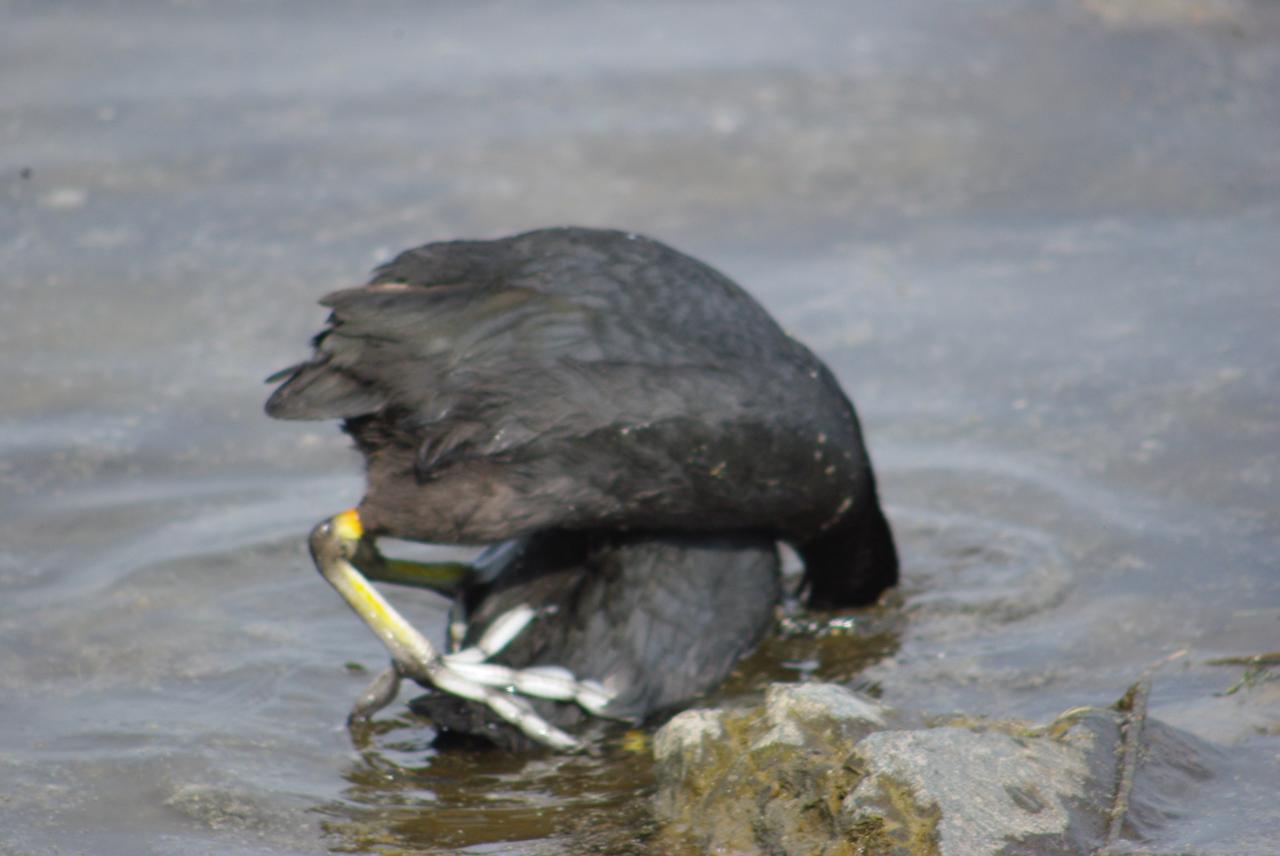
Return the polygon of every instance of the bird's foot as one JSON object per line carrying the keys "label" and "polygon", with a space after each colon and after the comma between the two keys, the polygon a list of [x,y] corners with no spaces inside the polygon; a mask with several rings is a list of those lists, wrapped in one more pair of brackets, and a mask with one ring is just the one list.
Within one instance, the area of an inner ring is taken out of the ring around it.
{"label": "bird's foot", "polygon": [[595,680],[578,680],[569,669],[557,666],[533,666],[516,669],[486,661],[502,651],[536,616],[536,612],[525,604],[503,614],[493,621],[475,645],[442,656],[442,660],[454,673],[486,686],[500,688],[525,696],[576,703],[589,713],[601,716],[614,695]]}
{"label": "bird's foot", "polygon": [[517,670],[485,662],[513,640],[535,616],[529,607],[518,608],[498,618],[474,647],[448,654],[442,654],[385,600],[352,561],[362,547],[369,549],[358,513],[353,508],[324,521],[312,531],[309,544],[317,569],[388,648],[393,666],[379,675],[358,699],[352,717],[366,717],[392,701],[404,676],[442,691],[481,703],[533,739],[559,751],[582,751],[583,742],[545,721],[521,695],[576,702],[590,712],[599,713],[612,696],[597,682],[576,680],[565,668],[540,666]]}

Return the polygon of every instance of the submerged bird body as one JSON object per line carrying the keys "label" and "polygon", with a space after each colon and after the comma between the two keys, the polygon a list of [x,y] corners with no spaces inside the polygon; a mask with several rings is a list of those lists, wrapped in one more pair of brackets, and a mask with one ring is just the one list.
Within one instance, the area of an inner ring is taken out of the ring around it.
{"label": "submerged bird body", "polygon": [[[753,650],[774,623],[774,609],[782,594],[775,542],[760,536],[622,536],[612,533],[541,532],[520,541],[492,579],[472,583],[459,594],[456,605],[467,625],[462,647],[476,645],[492,624],[513,609],[529,606],[539,615],[491,661],[515,668],[552,664],[597,680],[615,695],[603,712],[610,717],[637,722],[683,707],[721,684],[741,657]],[[430,717],[440,731],[483,737],[511,751],[528,748],[532,741],[483,705],[439,692],[415,699],[412,707]],[[577,730],[589,717],[578,705],[542,699],[533,703],[539,715],[557,727]]]}
{"label": "submerged bird body", "polygon": [[897,561],[854,410],[827,367],[784,332],[750,296],[712,268],[649,239],[620,232],[567,228],[541,230],[499,240],[435,243],[405,252],[378,270],[369,285],[331,293],[323,301],[333,312],[310,360],[276,375],[284,381],[266,404],[272,417],[300,419],[340,418],[367,462],[367,490],[358,512],[369,534],[448,543],[489,543],[547,530],[635,533],[747,533],[790,541],[805,561],[809,602],[820,607],[867,603],[897,580]]}

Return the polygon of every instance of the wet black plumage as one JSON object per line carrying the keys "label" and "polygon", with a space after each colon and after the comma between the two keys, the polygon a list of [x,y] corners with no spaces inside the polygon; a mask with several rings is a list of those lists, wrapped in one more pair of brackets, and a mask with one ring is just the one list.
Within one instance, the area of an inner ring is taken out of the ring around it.
{"label": "wet black plumage", "polygon": [[866,604],[897,581],[897,558],[854,410],[827,367],[784,332],[752,298],[717,271],[654,240],[616,231],[563,228],[535,231],[499,240],[434,243],[406,252],[381,268],[367,286],[334,292],[321,301],[334,310],[310,360],[274,376],[284,381],[266,403],[270,416],[294,419],[341,418],[367,462],[367,492],[358,509],[369,532],[436,542],[487,543],[547,530],[665,533],[751,533],[789,541],[804,559],[809,603],[821,607]]}
{"label": "wet black plumage", "polygon": [[[772,626],[781,591],[778,557],[773,539],[757,535],[621,536],[613,533],[545,531],[523,539],[494,580],[475,583],[458,595],[456,607],[466,612],[467,632],[462,644],[473,646],[494,619],[522,604],[534,607],[540,615],[493,660],[516,668],[537,664],[555,664],[596,680],[619,693],[606,708],[609,715],[638,722],[679,709],[722,683],[739,659],[752,650]],[[447,694],[434,693],[415,699],[411,705],[445,732],[482,737],[515,752],[536,744],[485,707]],[[565,702],[532,701],[539,714],[556,726],[574,730],[589,718],[579,707]]]}
{"label": "wet black plumage", "polygon": [[[540,614],[495,660],[514,667],[556,664],[619,692],[607,712],[638,721],[681,706],[718,685],[767,630],[780,595],[775,538],[790,541],[804,558],[809,602],[822,607],[868,603],[897,580],[897,559],[853,408],[826,367],[782,330],[749,295],[715,270],[650,239],[613,231],[550,228],[496,241],[455,241],[412,249],[378,270],[369,285],[333,293],[323,300],[333,311],[309,361],[281,372],[266,410],[277,418],[340,418],[367,462],[367,492],[358,509],[366,533],[437,542],[482,543],[521,539],[495,580],[474,580],[457,598],[467,618],[468,645],[498,616],[523,603]],[[530,739],[479,704],[434,692],[414,702],[446,731],[483,735],[508,748],[523,748]],[[574,727],[584,715],[572,703],[535,702],[543,717],[561,727]]]}

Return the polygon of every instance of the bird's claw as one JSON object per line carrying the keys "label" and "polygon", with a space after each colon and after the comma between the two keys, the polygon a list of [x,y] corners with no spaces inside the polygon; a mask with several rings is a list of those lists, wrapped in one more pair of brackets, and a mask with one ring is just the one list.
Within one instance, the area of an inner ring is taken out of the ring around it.
{"label": "bird's claw", "polygon": [[309,543],[317,569],[387,647],[392,657],[392,666],[378,675],[358,699],[350,718],[366,718],[393,700],[403,677],[482,704],[534,740],[560,751],[582,751],[585,747],[580,740],[548,723],[522,695],[577,703],[590,713],[599,715],[613,697],[598,681],[578,681],[568,670],[552,665],[515,669],[487,662],[517,637],[537,615],[529,606],[520,606],[500,616],[487,629],[475,646],[444,655],[389,604],[353,562],[365,539],[357,512],[349,510],[321,523],[313,531]]}

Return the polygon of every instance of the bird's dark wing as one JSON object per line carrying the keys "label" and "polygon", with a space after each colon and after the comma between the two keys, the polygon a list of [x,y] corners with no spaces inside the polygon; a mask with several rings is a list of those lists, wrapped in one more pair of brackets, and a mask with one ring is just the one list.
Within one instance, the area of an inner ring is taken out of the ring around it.
{"label": "bird's dark wing", "polygon": [[[313,359],[276,376],[286,378],[267,402],[267,413],[281,419],[350,419],[392,409],[408,421],[419,445],[418,470],[422,474],[461,457],[498,455],[536,440],[553,441],[673,419],[697,419],[701,412],[721,422],[751,405],[752,387],[735,374],[733,364],[676,362],[652,342],[627,344],[639,336],[620,320],[596,311],[587,303],[525,287],[456,284],[433,288],[370,286],[334,292],[321,302],[333,310],[326,329],[315,338]],[[625,360],[614,355],[620,351],[633,355]]]}

